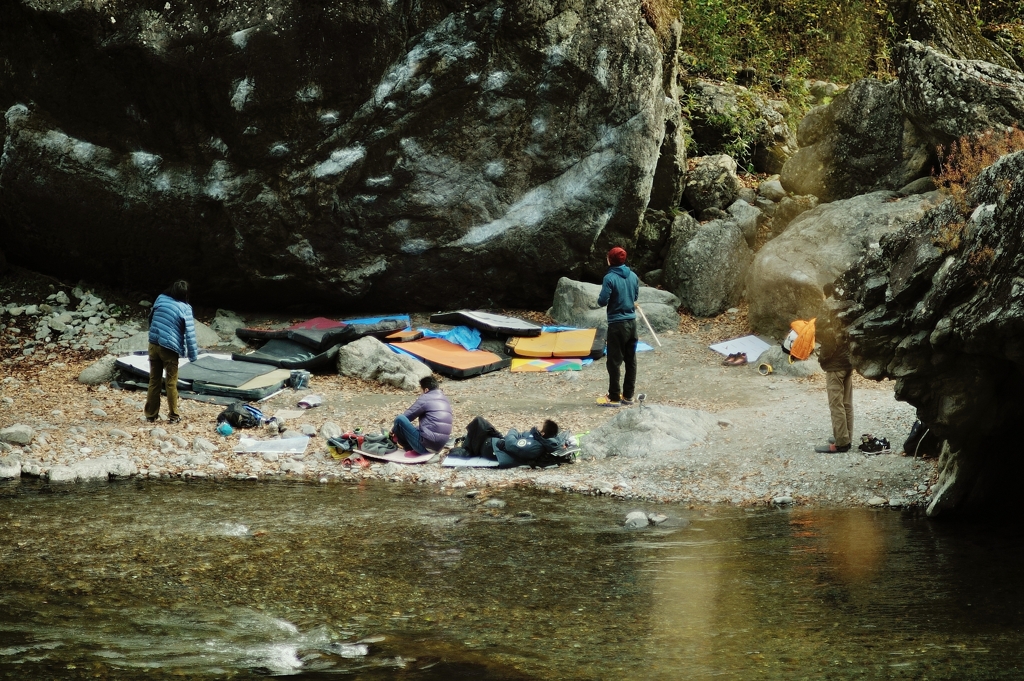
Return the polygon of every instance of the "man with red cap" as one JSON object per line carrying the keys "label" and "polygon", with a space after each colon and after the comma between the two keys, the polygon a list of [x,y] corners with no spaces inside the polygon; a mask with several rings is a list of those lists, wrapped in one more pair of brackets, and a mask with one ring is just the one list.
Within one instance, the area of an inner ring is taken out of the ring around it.
{"label": "man with red cap", "polygon": [[[627,253],[622,247],[614,247],[608,253],[606,259],[609,269],[604,278],[598,300],[599,306],[607,306],[608,329],[607,334],[607,369],[609,376],[609,388],[607,396],[599,403],[611,407],[633,404],[636,376],[636,353],[637,335],[635,305],[639,292],[639,278],[625,264]],[[619,384],[620,368],[624,361],[625,371],[621,392]]]}

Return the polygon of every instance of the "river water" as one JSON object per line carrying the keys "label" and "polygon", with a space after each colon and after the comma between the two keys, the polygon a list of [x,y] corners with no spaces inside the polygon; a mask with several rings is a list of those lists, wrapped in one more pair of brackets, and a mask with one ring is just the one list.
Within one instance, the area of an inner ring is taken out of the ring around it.
{"label": "river water", "polygon": [[643,506],[672,517],[669,526],[627,533],[620,524],[633,504],[541,491],[490,491],[508,505],[488,508],[483,497],[442,496],[424,488],[379,482],[350,486],[337,484],[133,482],[64,488],[14,482],[0,487],[0,679],[249,679],[281,674],[306,679],[980,679],[1024,677],[1024,587],[1019,577],[1024,551],[1019,535],[964,525],[945,525],[887,510],[746,510]]}

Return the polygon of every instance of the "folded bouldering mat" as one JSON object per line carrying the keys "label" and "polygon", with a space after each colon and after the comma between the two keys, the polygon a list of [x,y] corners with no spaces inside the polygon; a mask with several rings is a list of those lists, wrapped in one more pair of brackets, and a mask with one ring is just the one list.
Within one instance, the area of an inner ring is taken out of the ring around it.
{"label": "folded bouldering mat", "polygon": [[418,340],[397,344],[389,344],[395,351],[408,353],[422,361],[438,373],[455,378],[465,378],[498,370],[511,364],[510,358],[503,358],[491,352],[479,350],[468,350],[461,346],[439,338],[425,338]]}
{"label": "folded bouldering mat", "polygon": [[579,358],[592,356],[595,351],[599,352],[603,351],[604,337],[601,338],[600,348],[595,348],[598,335],[596,329],[591,328],[556,332],[542,332],[539,336],[529,337],[511,337],[506,344],[506,348],[509,353],[520,357],[551,358]]}
{"label": "folded bouldering mat", "polygon": [[383,454],[367,452],[356,448],[355,453],[359,454],[367,458],[377,460],[405,464],[421,464],[429,461],[437,455],[433,453],[419,454],[412,456],[407,456],[405,451],[398,450]]}
{"label": "folded bouldering mat", "polygon": [[338,345],[321,352],[287,339],[274,339],[269,341],[257,351],[248,354],[232,353],[232,359],[244,362],[260,363],[287,369],[314,369],[325,366],[338,356]]}
{"label": "folded bouldering mat", "polygon": [[[215,395],[201,394],[196,393],[189,390],[179,389],[178,393],[179,399],[186,399],[206,403],[227,406],[238,402],[238,398]],[[148,382],[137,381],[129,379],[120,381],[112,382],[111,386],[116,389],[146,391],[148,388]]]}
{"label": "folded bouldering mat", "polygon": [[179,380],[190,381],[196,381],[234,387],[238,387],[251,381],[255,378],[275,371],[272,366],[247,362],[236,361],[227,356],[218,357],[210,355],[204,355],[199,357],[194,361],[181,366],[179,370]]}
{"label": "folded bouldering mat", "polygon": [[379,337],[407,328],[411,321],[409,315],[396,315],[388,317],[377,317],[338,321],[320,317],[298,323],[283,329],[238,328],[235,333],[239,338],[249,341],[289,340],[318,351],[327,349],[336,345],[346,344],[368,335]]}
{"label": "folded bouldering mat", "polygon": [[455,312],[437,313],[430,316],[431,323],[438,323],[456,326],[460,325],[467,326],[492,334],[510,336],[531,337],[540,335],[542,330],[540,326],[524,320],[508,316],[478,311],[466,310],[460,310]]}
{"label": "folded bouldering mat", "polygon": [[511,372],[547,372],[570,371],[578,371],[582,369],[582,360],[575,358],[570,358],[548,359],[536,358],[532,359],[526,358],[513,358],[511,361]]}
{"label": "folded bouldering mat", "polygon": [[[114,363],[117,368],[132,375],[148,379],[149,375],[149,365],[148,352],[141,351],[133,354],[118,357]],[[191,380],[186,373],[182,373],[190,363],[186,357],[179,357],[178,362],[179,367],[178,384],[179,389],[188,388]],[[204,353],[197,356],[197,362],[208,359],[230,360],[230,356],[226,355]]]}
{"label": "folded bouldering mat", "polygon": [[391,343],[395,342],[399,343],[417,340],[424,337],[423,331],[414,329],[408,329],[394,332],[389,334],[382,339],[386,342]]}
{"label": "folded bouldering mat", "polygon": [[291,369],[275,369],[268,365],[252,364],[253,366],[264,366],[272,370],[267,373],[257,376],[242,384],[237,386],[209,383],[197,379],[192,381],[192,391],[198,394],[215,395],[229,397],[244,401],[256,401],[264,399],[282,390],[289,381],[291,376]]}

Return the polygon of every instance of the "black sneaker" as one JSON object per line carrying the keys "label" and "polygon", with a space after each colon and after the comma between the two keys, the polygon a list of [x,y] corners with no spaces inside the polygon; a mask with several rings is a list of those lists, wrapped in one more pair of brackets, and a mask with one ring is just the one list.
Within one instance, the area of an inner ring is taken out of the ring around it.
{"label": "black sneaker", "polygon": [[157,416],[147,416],[146,419],[147,422],[152,423],[158,421],[159,417]]}
{"label": "black sneaker", "polygon": [[621,404],[624,406],[630,406],[634,404],[634,399],[632,398],[627,398],[623,397],[621,400]]}
{"label": "black sneaker", "polygon": [[168,417],[168,423],[172,424],[176,424],[181,422],[181,418],[180,415],[172,415]]}

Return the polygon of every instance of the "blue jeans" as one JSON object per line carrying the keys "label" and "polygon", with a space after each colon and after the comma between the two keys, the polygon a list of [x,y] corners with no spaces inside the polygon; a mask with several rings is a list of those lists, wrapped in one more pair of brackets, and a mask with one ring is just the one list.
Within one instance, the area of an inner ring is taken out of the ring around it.
{"label": "blue jeans", "polygon": [[395,419],[392,429],[399,444],[407,450],[412,450],[421,454],[425,454],[429,453],[422,443],[419,431],[405,415],[399,415]]}

